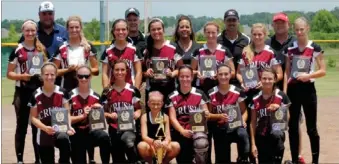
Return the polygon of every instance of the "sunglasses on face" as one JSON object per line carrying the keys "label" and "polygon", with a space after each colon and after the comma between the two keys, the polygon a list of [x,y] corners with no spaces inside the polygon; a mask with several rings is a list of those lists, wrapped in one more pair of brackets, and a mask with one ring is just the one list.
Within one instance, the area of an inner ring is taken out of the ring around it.
{"label": "sunglasses on face", "polygon": [[90,75],[82,75],[78,74],[77,77],[80,79],[84,79],[82,78],[89,79]]}

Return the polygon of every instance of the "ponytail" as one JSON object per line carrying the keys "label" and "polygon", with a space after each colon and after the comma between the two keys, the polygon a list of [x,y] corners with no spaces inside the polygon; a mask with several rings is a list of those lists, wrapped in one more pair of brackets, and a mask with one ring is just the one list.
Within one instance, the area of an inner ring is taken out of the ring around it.
{"label": "ponytail", "polygon": [[44,61],[47,61],[48,59],[48,57],[46,53],[46,48],[45,47],[37,37],[34,39],[34,45],[37,51],[42,53],[43,55]]}

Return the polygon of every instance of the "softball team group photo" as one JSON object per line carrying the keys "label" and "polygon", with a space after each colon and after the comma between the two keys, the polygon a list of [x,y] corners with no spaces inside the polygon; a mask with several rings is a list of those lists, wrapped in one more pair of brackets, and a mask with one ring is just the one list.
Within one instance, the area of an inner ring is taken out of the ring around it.
{"label": "softball team group photo", "polygon": [[[310,24],[306,18],[298,17],[292,23],[284,12],[275,13],[272,19],[273,35],[268,37],[269,32],[265,24],[259,22],[252,25],[250,37],[239,31],[240,22],[238,12],[233,9],[226,10],[223,17],[225,29],[221,29],[216,22],[206,22],[203,28],[203,33],[206,40],[203,44],[196,42],[191,20],[188,16],[182,15],[177,21],[172,40],[165,39],[164,22],[158,18],[152,18],[147,25],[147,35],[139,31],[140,13],[136,7],[128,8],[125,13],[125,18],[115,20],[110,28],[113,39],[103,52],[98,51],[84,34],[81,16],[69,16],[64,27],[54,22],[55,8],[52,2],[44,1],[39,6],[39,22],[28,19],[21,25],[22,37],[8,58],[7,78],[16,82],[13,103],[16,116],[15,145],[16,163],[24,164],[26,134],[29,124],[32,130],[32,141],[35,158],[35,163],[111,163],[195,163],[199,164],[212,163],[212,155],[215,163],[311,163],[318,164],[320,151],[320,135],[317,128],[317,109],[318,104],[315,80],[326,76],[326,67],[324,59],[324,50],[316,43],[309,39]],[[94,76],[100,76],[102,93],[92,89]],[[305,119],[308,138],[301,138],[302,132],[300,127]],[[290,148],[290,159],[284,159],[285,145]],[[310,150],[302,150],[302,142],[310,142]],[[101,160],[94,160],[96,146],[98,148]],[[237,151],[236,161],[231,161],[231,151]],[[302,152],[312,154],[309,160],[305,161]],[[231,143],[236,143],[236,150],[231,149]],[[284,143],[288,136],[289,145]],[[292,28],[293,36],[288,32]],[[55,148],[59,149],[57,154]]]}

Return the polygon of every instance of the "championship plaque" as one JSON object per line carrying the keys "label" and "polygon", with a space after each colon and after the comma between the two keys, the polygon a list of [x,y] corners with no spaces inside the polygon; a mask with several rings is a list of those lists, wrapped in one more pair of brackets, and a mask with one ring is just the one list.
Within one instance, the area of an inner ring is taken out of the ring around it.
{"label": "championship plaque", "polygon": [[125,107],[119,108],[115,111],[117,111],[118,119],[118,131],[133,131],[135,130],[134,113],[134,107],[132,106],[130,107]]}
{"label": "championship plaque", "polygon": [[248,66],[247,66],[240,68],[240,71],[243,79],[244,85],[245,87],[250,88],[255,88],[259,80],[259,78],[258,74],[257,69],[256,67],[251,67],[250,65]]}
{"label": "championship plaque", "polygon": [[159,80],[163,80],[167,78],[166,73],[166,69],[170,68],[169,67],[169,62],[168,58],[154,57],[152,57],[152,66],[154,77],[154,79]]}
{"label": "championship plaque", "polygon": [[243,126],[242,114],[241,113],[240,108],[238,103],[234,105],[227,105],[223,108],[225,108],[224,112],[228,115],[228,119],[227,128],[229,132],[230,132],[239,127]]}
{"label": "championship plaque", "polygon": [[285,107],[281,106],[280,108],[273,112],[269,112],[271,113],[271,121],[272,131],[280,130],[283,131],[287,130],[287,107]]}
{"label": "championship plaque", "polygon": [[199,60],[199,67],[201,76],[208,78],[212,77],[216,75],[216,57],[212,55],[210,56],[201,56]]}
{"label": "championship plaque", "polygon": [[102,130],[106,129],[106,126],[104,114],[104,110],[103,108],[99,108],[97,109],[91,109],[88,116],[89,122],[89,126],[91,131],[94,130]]}
{"label": "championship plaque", "polygon": [[[73,50],[67,50],[68,52],[68,54],[73,54],[71,55],[67,55],[67,59],[68,65],[85,65],[85,61],[84,54],[85,52],[83,47],[79,47],[81,48],[77,48]],[[70,52],[71,51],[73,52]]]}
{"label": "championship plaque", "polygon": [[55,108],[51,109],[51,122],[52,126],[56,132],[67,132],[69,129],[69,125],[68,110],[64,108]]}
{"label": "championship plaque", "polygon": [[295,56],[294,54],[292,62],[292,67],[291,74],[290,76],[295,79],[300,73],[308,73],[308,72],[310,69],[310,63],[311,59],[309,57]]}
{"label": "championship plaque", "polygon": [[29,55],[30,60],[28,60],[28,70],[30,75],[41,74],[41,68],[44,62],[43,57],[43,55],[34,54],[30,56]]}
{"label": "championship plaque", "polygon": [[190,120],[191,130],[194,132],[207,132],[206,119],[205,114],[203,110],[198,111],[190,112]]}

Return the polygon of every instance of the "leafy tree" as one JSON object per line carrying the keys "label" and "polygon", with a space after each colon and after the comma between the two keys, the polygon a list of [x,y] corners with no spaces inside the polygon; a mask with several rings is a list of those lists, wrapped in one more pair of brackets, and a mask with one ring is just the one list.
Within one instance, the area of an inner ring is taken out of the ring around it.
{"label": "leafy tree", "polygon": [[339,20],[330,12],[326,10],[321,10],[317,12],[312,21],[311,25],[312,31],[317,32],[329,33],[333,33],[338,32],[339,28]]}
{"label": "leafy tree", "polygon": [[62,25],[62,26],[66,26],[66,22],[63,18],[59,18],[55,20],[56,23]]}
{"label": "leafy tree", "polygon": [[100,22],[96,19],[92,19],[91,22],[86,23],[84,24],[84,28],[83,30],[85,35],[88,40],[93,41],[98,41],[100,38]]}

